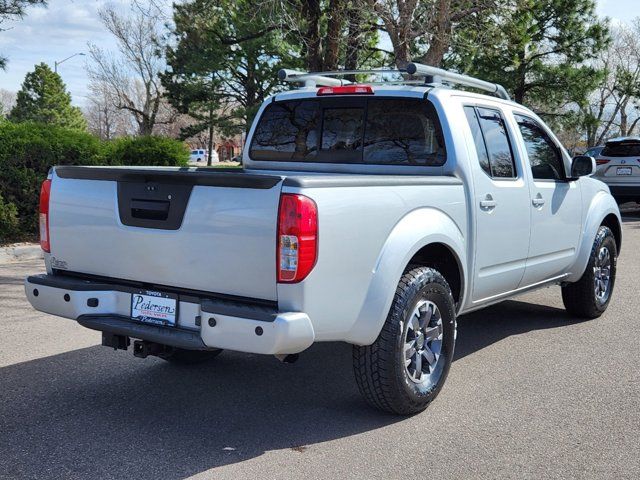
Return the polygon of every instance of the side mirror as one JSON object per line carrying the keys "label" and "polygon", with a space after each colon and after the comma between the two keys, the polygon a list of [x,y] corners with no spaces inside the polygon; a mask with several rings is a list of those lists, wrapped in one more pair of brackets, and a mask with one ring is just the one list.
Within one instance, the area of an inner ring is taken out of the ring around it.
{"label": "side mirror", "polygon": [[572,158],[571,173],[571,178],[576,179],[583,176],[588,176],[594,174],[596,170],[596,162],[594,158],[590,156],[584,155],[580,155]]}

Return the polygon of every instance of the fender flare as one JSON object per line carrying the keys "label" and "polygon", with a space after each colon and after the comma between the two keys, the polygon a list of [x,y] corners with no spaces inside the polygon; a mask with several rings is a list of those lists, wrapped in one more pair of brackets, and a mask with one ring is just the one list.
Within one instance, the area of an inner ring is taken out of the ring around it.
{"label": "fender flare", "polygon": [[451,217],[434,208],[422,208],[409,212],[393,228],[381,250],[374,269],[364,302],[355,322],[347,335],[347,341],[359,345],[370,345],[378,336],[386,319],[394,297],[399,280],[412,257],[421,249],[430,244],[439,243],[448,247],[457,260],[461,275],[461,286],[460,305],[466,292],[466,257],[464,235]]}
{"label": "fender flare", "polygon": [[[576,259],[571,269],[571,273],[567,278],[567,282],[576,282],[581,278],[585,271],[588,263],[596,233],[606,217],[612,214],[615,215],[619,225],[623,224],[617,204],[612,196],[606,192],[601,191],[595,195],[590,204],[583,225],[583,230],[581,234],[581,242],[578,248]],[[622,229],[620,227],[620,234]]]}

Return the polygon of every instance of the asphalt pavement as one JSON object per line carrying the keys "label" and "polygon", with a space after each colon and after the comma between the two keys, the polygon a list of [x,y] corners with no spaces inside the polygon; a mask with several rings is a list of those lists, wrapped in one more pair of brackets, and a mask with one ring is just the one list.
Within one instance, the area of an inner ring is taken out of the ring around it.
{"label": "asphalt pavement", "polygon": [[390,478],[640,479],[640,210],[629,210],[625,218],[623,248],[618,265],[618,278],[610,309],[598,320],[576,323],[563,311],[559,287],[544,289],[460,318],[455,360],[443,391],[426,412],[407,418],[382,414],[369,408],[360,397],[353,378],[350,346],[342,344],[319,344],[304,352],[297,363],[287,366],[270,357],[226,352],[210,363],[189,367],[175,367],[155,358],[137,359],[130,353],[99,346],[100,335],[69,321],[33,311],[25,299],[21,282],[26,275],[42,271],[40,260],[0,265],[0,478],[107,478],[147,480],[197,478],[233,479],[362,478]]}

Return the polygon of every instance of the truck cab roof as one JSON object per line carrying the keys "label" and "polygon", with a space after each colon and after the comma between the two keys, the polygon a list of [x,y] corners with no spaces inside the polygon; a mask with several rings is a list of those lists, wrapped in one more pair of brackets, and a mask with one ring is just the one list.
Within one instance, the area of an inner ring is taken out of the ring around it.
{"label": "truck cab roof", "polygon": [[[504,105],[510,105],[514,107],[524,108],[523,106],[515,102],[503,99],[490,95],[452,88],[444,85],[408,85],[364,83],[363,85],[371,86],[372,93],[365,95],[370,96],[403,97],[414,98],[424,98],[427,94],[431,98],[445,99],[454,96],[462,96],[475,99],[479,101],[491,103],[498,103]],[[277,93],[268,98],[265,102],[289,100],[308,98],[314,98],[318,96],[319,87],[302,87],[300,88]],[[336,95],[334,96],[344,98],[361,96],[357,94],[353,95]]]}

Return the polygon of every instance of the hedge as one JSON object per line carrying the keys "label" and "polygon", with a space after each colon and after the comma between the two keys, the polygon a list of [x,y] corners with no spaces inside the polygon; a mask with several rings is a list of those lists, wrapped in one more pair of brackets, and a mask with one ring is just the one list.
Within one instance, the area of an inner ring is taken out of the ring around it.
{"label": "hedge", "polygon": [[157,166],[188,166],[189,152],[185,144],[169,138],[154,136],[146,136],[148,137],[124,138],[120,138],[107,143],[106,156],[111,164],[115,165],[146,166],[150,165]]}
{"label": "hedge", "polygon": [[6,121],[0,121],[0,244],[23,240],[32,240],[36,238],[38,227],[38,202],[40,185],[53,165],[119,165],[182,166],[187,164],[189,153],[183,142],[161,137],[126,138],[107,142],[102,142],[91,134],[48,125],[31,123],[13,123]]}

